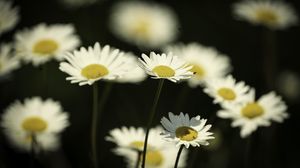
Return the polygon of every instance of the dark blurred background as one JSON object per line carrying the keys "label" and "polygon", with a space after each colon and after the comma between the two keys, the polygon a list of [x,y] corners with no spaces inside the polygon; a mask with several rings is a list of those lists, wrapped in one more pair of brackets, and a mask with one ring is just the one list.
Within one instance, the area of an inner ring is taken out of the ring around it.
{"label": "dark blurred background", "polygon": [[[235,20],[232,15],[231,4],[238,1],[230,0],[169,1],[156,1],[167,5],[176,12],[180,23],[178,42],[198,42],[207,46],[212,46],[230,57],[233,68],[232,75],[239,80],[243,80],[248,84],[256,88],[258,96],[269,92],[262,74],[263,34],[265,28],[251,25],[247,22]],[[73,84],[65,80],[66,75],[58,69],[59,63],[51,60],[47,65],[47,91],[43,90],[45,82],[42,77],[42,70],[29,64],[25,65],[0,82],[0,114],[11,103],[17,99],[22,100],[27,97],[38,96],[45,98],[49,97],[61,102],[64,110],[70,113],[70,125],[61,136],[62,142],[61,149],[55,152],[44,153],[39,158],[40,166],[47,168],[85,168],[91,166],[89,153],[90,145],[89,135],[92,101],[92,87]],[[193,116],[199,114],[203,117],[208,118],[213,127],[220,132],[220,144],[213,148],[189,148],[190,156],[188,162],[189,167],[215,168],[244,167],[244,156],[247,140],[239,137],[239,128],[230,128],[230,120],[222,120],[215,117],[217,111],[220,107],[211,103],[212,99],[205,95],[200,87],[194,89],[188,88],[187,92],[188,96],[178,111],[174,111],[179,96],[187,83],[176,84],[169,82],[165,82],[158,108],[158,115],[155,121],[155,125],[159,125],[159,119],[170,111],[177,113],[181,111],[188,113]],[[93,45],[97,40],[102,44],[108,44],[126,51],[133,51],[138,57],[143,53],[148,54],[150,50],[144,50],[120,40],[111,33],[108,26],[108,20],[112,5],[119,1],[113,0],[100,0],[92,5],[74,9],[65,8],[59,1],[51,0],[46,1],[36,0],[15,0],[14,4],[20,7],[21,20],[14,30],[1,36],[1,41],[10,42],[16,31],[26,27],[31,27],[42,22],[50,24],[55,23],[73,23],[82,41],[83,46]],[[157,80],[149,79],[139,84],[114,84],[99,125],[99,148],[101,167],[125,167],[125,163],[121,157],[115,155],[110,151],[115,145],[110,142],[106,142],[104,138],[112,128],[124,126],[145,126],[158,82]],[[272,123],[272,127],[260,128],[252,135],[250,156],[251,167],[264,168],[296,168],[300,167],[298,156],[300,139],[298,135],[299,127],[299,99],[291,101],[285,97],[284,99],[288,104],[290,116],[283,124]],[[276,31],[276,37],[278,61],[277,72],[288,70],[300,74],[298,58],[300,54],[299,46],[300,42],[300,30],[298,25],[282,31]],[[1,131],[0,144],[0,168],[29,167],[29,155],[13,149]],[[295,0],[287,2],[293,5],[300,15],[300,3]],[[100,95],[106,83],[100,80],[99,85]],[[195,159],[194,165],[189,164]],[[197,152],[197,157],[192,153]]]}

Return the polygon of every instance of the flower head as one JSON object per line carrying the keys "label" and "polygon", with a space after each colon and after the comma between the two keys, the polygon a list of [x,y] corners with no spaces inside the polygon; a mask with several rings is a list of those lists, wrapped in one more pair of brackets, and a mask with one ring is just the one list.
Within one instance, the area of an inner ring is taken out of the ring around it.
{"label": "flower head", "polygon": [[175,142],[177,147],[178,146],[185,145],[186,149],[187,148],[191,145],[195,147],[197,146],[204,145],[209,145],[208,141],[207,140],[215,138],[212,135],[213,133],[207,131],[211,128],[211,125],[205,125],[207,120],[205,119],[200,119],[200,116],[197,116],[190,119],[189,115],[187,114],[180,113],[180,115],[174,115],[173,113],[169,112],[169,119],[168,119],[164,117],[161,119],[161,123],[165,129],[166,131],[162,134],[165,138],[166,140]]}
{"label": "flower head", "polygon": [[69,125],[68,118],[68,114],[62,111],[60,103],[52,100],[53,99],[48,99],[44,101],[39,97],[35,97],[31,98],[25,99],[24,103],[17,101],[10,105],[4,112],[2,119],[1,125],[4,129],[5,133],[15,146],[19,147],[21,149],[30,151],[33,135],[36,140],[38,146],[44,150],[53,150],[57,148],[59,144],[58,137],[61,132]]}
{"label": "flower head", "polygon": [[80,43],[78,36],[74,34],[75,32],[73,25],[69,24],[54,24],[52,25],[40,24],[30,29],[26,29],[22,31],[17,33],[15,37],[16,44],[16,48],[18,55],[22,57],[25,61],[30,62],[35,66],[38,66],[52,59],[61,60],[63,59],[63,53],[70,51],[76,48]]}
{"label": "flower head", "polygon": [[161,5],[143,2],[138,1],[126,2],[122,2],[113,7],[110,24],[111,29],[113,33],[127,42],[134,43],[139,46],[151,48],[156,48],[166,44],[174,40],[177,34],[177,30],[178,24],[175,15],[168,7]]}
{"label": "flower head", "polygon": [[247,0],[249,1],[244,1],[236,3],[233,7],[234,13],[236,17],[242,20],[245,20],[253,24],[258,25],[263,25],[271,29],[284,29],[288,27],[297,23],[298,19],[296,14],[293,8],[289,5],[282,1],[260,0]]}
{"label": "flower head", "polygon": [[129,60],[124,57],[124,53],[119,51],[118,49],[111,49],[109,45],[105,45],[105,46],[101,48],[99,43],[95,43],[94,47],[88,47],[88,49],[81,47],[80,50],[77,50],[72,53],[65,54],[65,57],[68,62],[64,62],[60,63],[59,69],[64,72],[72,76],[66,78],[67,80],[71,80],[71,83],[79,83],[79,85],[84,85],[88,84],[91,85],[95,82],[102,79],[107,80],[114,80],[121,76],[130,70],[131,70],[132,66],[126,62],[131,60]]}
{"label": "flower head", "polygon": [[0,44],[0,77],[1,77],[20,67],[20,63],[19,58],[15,56],[12,52],[12,46],[9,44]]}
{"label": "flower head", "polygon": [[194,73],[194,76],[188,80],[188,84],[192,87],[196,87],[196,86],[205,84],[205,81],[209,79],[213,79],[223,77],[231,70],[231,67],[230,62],[228,57],[219,53],[218,51],[213,48],[203,46],[197,43],[191,43],[185,45],[181,44],[170,46],[169,46],[165,49],[167,52],[171,52],[178,56],[192,66],[193,67],[189,70]]}
{"label": "flower head", "polygon": [[236,104],[242,102],[248,98],[247,94],[250,88],[250,87],[246,85],[243,81],[237,82],[236,81],[231,75],[229,75],[225,78],[218,78],[206,81],[206,87],[204,90],[207,94],[214,98],[214,103],[220,103],[221,105],[228,104]]}
{"label": "flower head", "polygon": [[271,121],[281,122],[288,117],[288,113],[286,112],[287,108],[286,104],[282,100],[280,96],[277,96],[273,91],[267,94],[262,96],[257,100],[255,98],[255,92],[253,88],[248,94],[248,99],[239,104],[225,106],[223,110],[218,111],[217,115],[222,118],[228,118],[233,120],[232,125],[234,127],[241,127],[241,131],[240,134],[242,138],[249,136],[253,132],[260,126],[270,126]]}
{"label": "flower head", "polygon": [[0,35],[5,32],[9,31],[9,30],[13,29],[18,22],[20,17],[18,13],[19,11],[17,7],[12,8],[12,3],[9,1],[1,0],[0,3]]}
{"label": "flower head", "polygon": [[176,82],[183,79],[187,79],[192,77],[193,73],[189,71],[192,67],[187,65],[187,63],[171,53],[165,54],[156,54],[152,51],[149,58],[147,55],[143,54],[142,55],[143,60],[139,59],[142,64],[142,66],[146,71],[148,74],[152,76],[152,78],[157,79],[167,79],[173,82]]}
{"label": "flower head", "polygon": [[[145,133],[144,128],[125,127],[119,128],[115,128],[109,132],[110,135],[106,137],[106,140],[116,143],[117,147],[113,150],[117,155],[124,156],[130,168],[135,166],[137,157],[137,151],[142,152],[144,143]],[[146,155],[146,160],[145,164],[146,168],[170,168],[174,166],[174,162],[176,155],[178,149],[173,145],[171,145],[165,141],[161,138],[160,133],[164,130],[160,127],[156,127],[151,130],[149,134],[147,154]],[[180,167],[184,167],[187,155],[187,152],[183,151],[182,155],[179,162]]]}

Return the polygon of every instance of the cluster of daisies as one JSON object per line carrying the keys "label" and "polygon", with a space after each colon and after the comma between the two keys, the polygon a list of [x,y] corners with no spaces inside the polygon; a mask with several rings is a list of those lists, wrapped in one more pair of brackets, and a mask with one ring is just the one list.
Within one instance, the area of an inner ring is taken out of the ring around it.
{"label": "cluster of daisies", "polygon": [[[260,126],[269,126],[272,121],[281,122],[288,117],[287,106],[275,92],[271,92],[256,99],[255,89],[247,85],[242,81],[237,81],[230,73],[232,69],[229,57],[219,52],[215,48],[204,46],[198,43],[178,44],[169,45],[176,39],[178,32],[178,24],[176,16],[172,10],[165,6],[143,2],[138,2],[122,2],[113,7],[109,25],[113,33],[122,40],[136,45],[142,48],[160,49],[166,53],[158,54],[151,51],[149,55],[143,54],[140,58],[132,53],[115,48],[108,45],[101,46],[97,41],[93,46],[76,48],[82,43],[72,24],[55,24],[49,25],[42,23],[19,31],[15,33],[13,42],[0,44],[0,77],[4,76],[13,70],[19,68],[22,62],[29,63],[36,67],[41,66],[52,60],[60,61],[59,69],[69,75],[66,80],[81,85],[93,85],[98,81],[107,81],[119,83],[138,83],[144,81],[148,74],[152,79],[167,80],[177,83],[184,81],[192,88],[201,87],[207,94],[213,98],[213,102],[220,105],[222,109],[217,112],[217,116],[233,120],[232,127],[241,127],[240,137],[247,137]],[[187,114],[181,113],[177,115],[170,112],[167,117],[161,118],[161,125],[151,129],[148,135],[143,128],[125,127],[112,129],[105,139],[117,144],[114,153],[123,156],[127,162],[129,167],[139,166],[143,162],[138,162],[144,153],[146,167],[164,168],[173,166],[176,158],[178,147],[195,147],[209,144],[209,140],[214,138],[206,119],[201,119],[200,116],[191,117]],[[55,150],[59,145],[59,135],[69,125],[68,114],[63,109],[59,102],[49,99],[43,100],[39,97],[34,97],[12,103],[3,113],[1,124],[7,136],[15,146],[28,151],[32,149],[32,145],[36,144],[38,150]],[[254,24],[260,24],[272,29],[282,29],[297,23],[297,17],[290,6],[282,2],[264,1],[244,1],[234,5],[234,12],[239,19],[247,20]],[[19,20],[18,9],[9,2],[0,0],[0,35],[14,28]],[[183,151],[178,164],[180,168],[186,166],[187,151]],[[73,2],[81,5],[82,1],[78,0]],[[148,136],[148,142],[145,144],[145,136]],[[97,0],[91,0],[91,4]],[[148,148],[145,152],[144,146]]]}

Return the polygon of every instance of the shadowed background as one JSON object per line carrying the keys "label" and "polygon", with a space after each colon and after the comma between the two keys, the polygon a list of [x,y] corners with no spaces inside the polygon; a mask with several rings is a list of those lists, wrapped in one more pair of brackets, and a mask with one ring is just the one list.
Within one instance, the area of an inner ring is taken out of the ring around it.
{"label": "shadowed background", "polygon": [[[43,71],[39,68],[35,68],[30,64],[26,64],[4,79],[0,80],[0,114],[11,103],[17,99],[22,100],[27,97],[38,96],[45,98],[49,97],[61,102],[65,111],[69,112],[71,125],[63,132],[61,149],[55,152],[45,153],[40,156],[40,167],[51,168],[83,168],[91,166],[89,153],[90,145],[90,120],[92,108],[92,87],[73,84],[65,80],[66,75],[58,69],[59,63],[54,60],[46,64],[47,74],[46,78],[43,77]],[[229,0],[173,1],[159,1],[174,10],[177,15],[180,24],[178,42],[198,42],[207,46],[212,46],[230,57],[233,68],[232,75],[239,80],[243,80],[248,84],[256,88],[258,96],[270,92],[266,86],[262,71],[263,37],[264,27],[255,26],[243,21],[238,21],[233,18],[231,10],[231,4],[238,1]],[[215,117],[218,106],[211,103],[212,99],[202,92],[202,88],[185,88],[187,98],[178,105],[179,95],[184,91],[185,83],[177,84],[166,82],[158,105],[158,115],[154,121],[155,125],[159,124],[159,119],[170,111],[177,113],[181,111],[209,119],[208,123],[214,123],[213,128],[217,128],[221,133],[221,144],[214,149],[200,148],[188,148],[191,153],[199,150],[196,158],[189,157],[188,163],[189,167],[214,168],[243,167],[246,139],[241,139],[239,135],[239,128],[230,128],[230,120],[223,120]],[[31,27],[42,22],[49,24],[56,23],[73,23],[82,41],[82,46],[89,46],[98,41],[103,45],[108,44],[126,51],[133,51],[138,57],[142,53],[149,54],[150,50],[141,49],[120,40],[111,33],[108,26],[108,22],[111,6],[119,1],[109,0],[100,1],[92,5],[76,9],[67,9],[57,1],[51,0],[47,1],[33,0],[17,0],[14,4],[20,7],[21,20],[14,30],[1,36],[1,42],[8,42],[12,40],[13,35],[16,31],[26,27]],[[105,106],[99,126],[98,141],[100,167],[125,167],[125,163],[121,157],[115,155],[110,151],[114,146],[112,142],[107,142],[103,139],[111,129],[123,126],[146,126],[148,113],[153,101],[154,93],[158,84],[157,80],[149,79],[139,84],[113,84],[112,91]],[[271,127],[260,128],[254,134],[251,143],[252,148],[250,153],[252,166],[262,168],[295,168],[300,166],[297,159],[300,139],[297,137],[299,112],[299,99],[292,101],[286,100],[289,108],[290,117],[282,124],[272,123]],[[278,62],[277,71],[290,70],[300,74],[298,58],[300,54],[299,46],[300,42],[300,31],[299,26],[294,26],[286,30],[276,32]],[[17,167],[29,167],[29,156],[25,153],[19,152],[12,147],[1,131],[0,144],[0,167],[6,168]],[[300,4],[294,0],[289,2],[300,12]],[[99,81],[99,91],[101,95],[105,82]],[[195,159],[194,165],[189,164]]]}

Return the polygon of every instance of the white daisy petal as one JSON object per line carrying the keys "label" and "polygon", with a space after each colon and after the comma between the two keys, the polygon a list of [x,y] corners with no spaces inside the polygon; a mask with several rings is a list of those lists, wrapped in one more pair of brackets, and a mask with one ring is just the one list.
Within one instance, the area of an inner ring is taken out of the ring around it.
{"label": "white daisy petal", "polygon": [[[128,128],[127,127],[123,127],[120,129],[117,128],[110,131],[106,139],[108,141],[114,142],[118,146],[112,150],[117,155],[123,156],[126,160],[127,164],[127,167],[134,167],[136,163],[137,155],[137,151],[142,151],[143,149],[145,133],[143,128],[136,128],[132,127]],[[178,149],[173,145],[161,138],[160,133],[164,130],[160,127],[156,127],[151,129],[148,139],[148,149],[147,147],[145,166],[153,168],[164,168],[173,167],[176,156]],[[185,167],[186,164],[187,152],[182,150],[182,154],[180,158],[179,165],[181,167]]]}
{"label": "white daisy petal", "polygon": [[245,85],[243,81],[239,82],[235,82],[237,81],[230,75],[226,76],[228,77],[222,78],[218,78],[207,80],[206,85],[205,89],[204,87],[204,92],[206,93],[213,98],[214,98],[214,103],[220,103],[221,106],[226,106],[229,104],[237,104],[246,100],[247,100],[248,96],[247,94],[250,88],[249,86]]}
{"label": "white daisy petal", "polygon": [[206,141],[213,138],[212,133],[207,131],[211,128],[211,125],[205,125],[206,121],[207,120],[201,119],[200,121],[200,116],[193,117],[189,120],[188,114],[185,114],[181,113],[178,115],[174,115],[173,113],[169,112],[169,116],[170,122],[167,118],[163,117],[161,120],[161,123],[166,130],[166,132],[162,135],[167,141],[171,141],[175,142],[177,147],[178,147],[184,144],[187,149],[190,145],[195,146],[206,145],[210,144]]}
{"label": "white daisy petal", "polygon": [[80,86],[88,84],[91,85],[95,82],[102,79],[105,80],[116,80],[121,78],[125,74],[130,71],[134,68],[132,64],[132,60],[127,57],[121,52],[117,49],[115,49],[107,45],[101,49],[99,43],[95,43],[94,47],[88,47],[88,49],[82,47],[78,50],[74,51],[73,54],[67,53],[64,55],[67,61],[60,63],[59,69],[68,74],[72,76],[67,78],[67,80],[71,80],[71,83],[79,83]]}
{"label": "white daisy petal", "polygon": [[186,45],[180,44],[167,46],[165,49],[165,52],[171,52],[187,62],[192,68],[187,70],[194,73],[193,77],[188,80],[188,83],[190,87],[194,87],[205,84],[206,80],[211,79],[213,79],[223,77],[231,70],[231,67],[230,62],[228,57],[219,53],[213,48],[203,46],[197,43],[191,43]]}
{"label": "white daisy petal", "polygon": [[20,67],[20,60],[18,56],[17,58],[13,52],[12,53],[12,48],[11,44],[0,44],[0,77],[4,76],[8,74],[12,71]]}
{"label": "white daisy petal", "polygon": [[51,60],[51,59],[55,59],[59,61],[63,59],[63,54],[68,51],[75,49],[80,43],[79,37],[75,33],[75,28],[70,24],[59,24],[47,25],[43,23],[37,25],[31,29],[27,29],[17,32],[15,36],[16,50],[18,55],[27,62],[31,62],[34,66],[38,66]]}
{"label": "white daisy petal", "polygon": [[161,5],[147,2],[135,1],[130,2],[127,1],[119,3],[113,7],[111,14],[110,21],[110,27],[112,32],[118,37],[128,42],[133,43],[139,46],[144,47],[153,48],[157,48],[166,44],[172,41],[176,38],[178,25],[176,17],[174,13],[168,7]]}
{"label": "white daisy petal", "polygon": [[284,29],[291,26],[296,24],[298,22],[298,18],[292,6],[288,4],[283,1],[277,1],[265,0],[261,1],[255,0],[250,0],[246,1],[242,1],[237,3],[233,5],[233,11],[237,19],[244,20],[245,20],[255,25],[262,25],[267,27],[271,29]]}
{"label": "white daisy petal", "polygon": [[4,128],[4,132],[15,146],[21,149],[25,150],[30,151],[32,142],[32,133],[36,139],[38,147],[44,150],[52,150],[56,149],[59,145],[59,135],[69,124],[68,118],[68,114],[62,111],[62,108],[59,102],[53,101],[52,99],[48,99],[44,101],[39,97],[32,97],[34,98],[25,99],[24,103],[17,101],[10,105],[4,112],[2,116],[1,126]]}
{"label": "white daisy petal", "polygon": [[[153,79],[167,79],[173,82],[175,82],[192,77],[192,72],[189,72],[184,61],[179,59],[172,59],[173,57],[177,57],[170,53],[167,55],[163,53],[164,54],[156,54],[153,52],[151,52],[149,57],[144,54],[141,55],[143,59],[139,59],[143,66],[142,66],[146,72],[147,73],[152,76]],[[177,64],[181,64],[183,66],[179,67],[176,68],[173,66]]]}
{"label": "white daisy petal", "polygon": [[287,108],[285,104],[282,100],[280,96],[277,96],[274,92],[270,92],[270,93],[262,96],[257,100],[255,100],[255,90],[251,88],[247,94],[248,98],[246,98],[241,102],[237,104],[231,105],[226,107],[226,109],[220,110],[217,114],[218,117],[223,118],[232,119],[232,127],[241,127],[240,135],[244,138],[248,136],[258,128],[264,126],[264,127],[272,125],[270,121],[281,122],[288,117],[288,113],[286,111]]}
{"label": "white daisy petal", "polygon": [[4,33],[14,28],[18,22],[20,17],[19,15],[19,11],[18,7],[12,7],[12,2],[7,0],[1,0],[0,3],[0,36]]}

